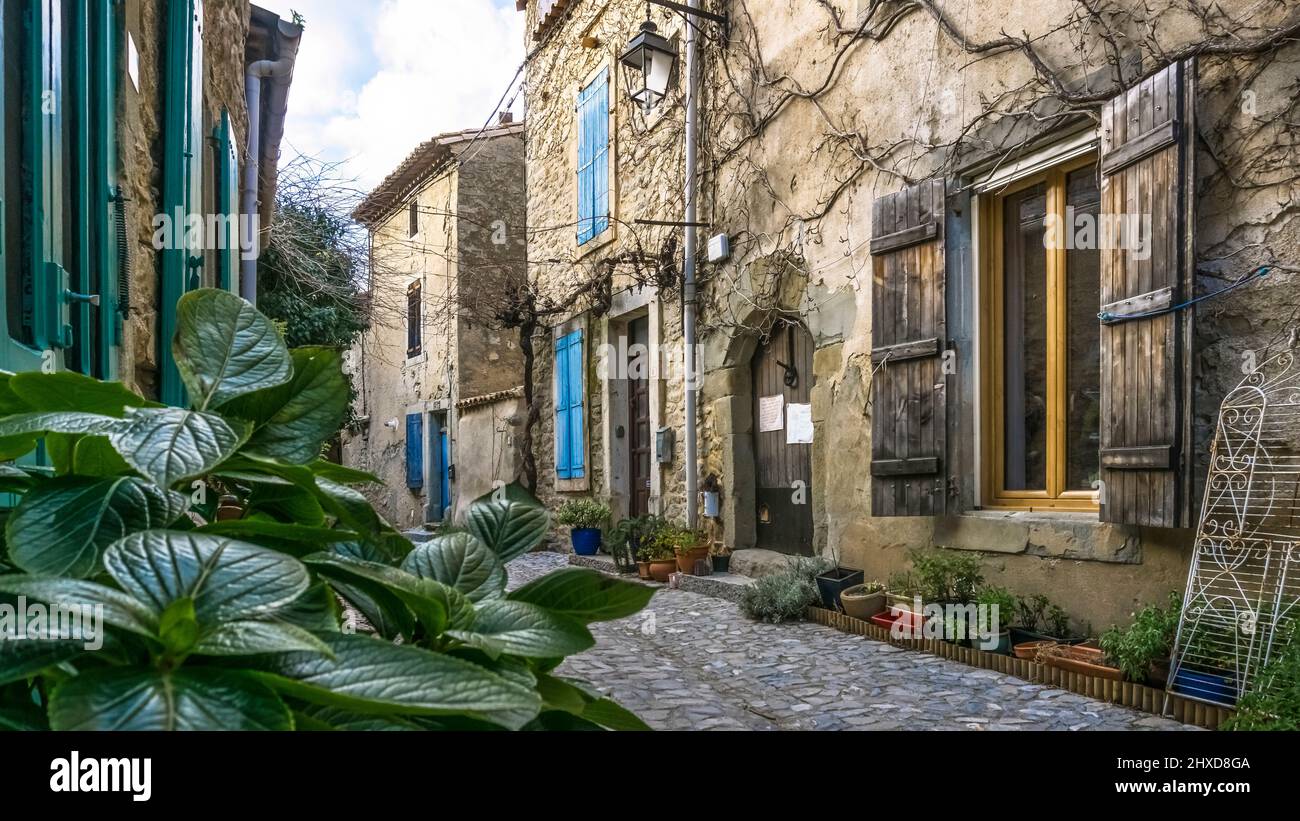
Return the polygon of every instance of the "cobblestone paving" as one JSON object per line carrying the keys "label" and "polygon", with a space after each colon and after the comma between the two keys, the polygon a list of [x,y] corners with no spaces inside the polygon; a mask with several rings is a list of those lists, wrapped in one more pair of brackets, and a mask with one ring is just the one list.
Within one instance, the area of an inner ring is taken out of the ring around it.
{"label": "cobblestone paving", "polygon": [[[626,620],[592,625],[598,646],[565,662],[559,672],[588,681],[632,710],[656,729],[845,730],[850,729],[957,730],[1134,730],[1185,729],[1185,725],[1063,691],[843,633],[812,623],[769,625],[749,621],[733,603],[683,591],[661,589],[643,613]],[[510,564],[511,587],[566,566],[565,555],[534,552]]]}

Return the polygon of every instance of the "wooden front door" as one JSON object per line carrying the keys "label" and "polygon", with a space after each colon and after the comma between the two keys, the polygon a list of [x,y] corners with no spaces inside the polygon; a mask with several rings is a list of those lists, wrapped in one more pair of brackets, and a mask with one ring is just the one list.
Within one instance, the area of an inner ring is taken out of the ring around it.
{"label": "wooden front door", "polygon": [[650,412],[649,370],[650,366],[648,316],[629,322],[628,415],[630,435],[629,446],[630,471],[629,513],[632,517],[648,514],[650,510],[652,443]]}
{"label": "wooden front door", "polygon": [[813,551],[811,456],[812,444],[798,441],[808,414],[813,383],[813,343],[810,335],[802,326],[789,325],[774,332],[768,343],[756,351],[752,367],[757,534],[756,546],[789,554],[811,555]]}

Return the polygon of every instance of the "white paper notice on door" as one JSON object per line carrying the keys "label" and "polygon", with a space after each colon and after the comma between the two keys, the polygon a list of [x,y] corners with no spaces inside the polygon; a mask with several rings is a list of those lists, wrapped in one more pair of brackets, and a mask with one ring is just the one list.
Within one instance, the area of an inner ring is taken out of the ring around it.
{"label": "white paper notice on door", "polygon": [[812,444],[814,433],[810,404],[793,404],[788,405],[787,418],[787,444]]}
{"label": "white paper notice on door", "polygon": [[784,426],[783,414],[784,406],[784,395],[779,395],[759,397],[759,432],[770,432],[782,430]]}

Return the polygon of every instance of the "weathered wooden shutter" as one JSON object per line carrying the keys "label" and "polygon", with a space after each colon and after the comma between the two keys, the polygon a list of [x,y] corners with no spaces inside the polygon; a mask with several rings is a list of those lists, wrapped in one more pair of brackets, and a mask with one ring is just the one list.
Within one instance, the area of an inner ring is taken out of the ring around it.
{"label": "weathered wooden shutter", "polygon": [[609,140],[609,89],[608,72],[604,71],[580,93],[577,109],[578,129],[578,220],[577,243],[583,245],[608,229],[609,201],[609,175],[608,162]]}
{"label": "weathered wooden shutter", "polygon": [[406,453],[407,485],[409,489],[416,490],[421,489],[424,485],[424,453],[423,414],[419,413],[407,414],[406,423]]}
{"label": "weathered wooden shutter", "polygon": [[942,179],[928,180],[874,201],[871,252],[873,257],[872,328],[872,515],[879,516],[939,515],[946,512],[948,491],[945,471],[946,381],[941,358],[946,346],[946,274],[944,241],[945,187]]}
{"label": "weathered wooden shutter", "polygon": [[[1194,262],[1194,62],[1188,61],[1162,69],[1108,103],[1102,111],[1101,158],[1101,220],[1126,224],[1120,240],[1101,250],[1100,299],[1104,318],[1101,330],[1101,520],[1109,522],[1169,527],[1190,525],[1191,324],[1191,310],[1164,312],[1192,294]],[[1135,238],[1128,224],[1150,219],[1150,233]],[[1122,320],[1138,313],[1145,317]]]}

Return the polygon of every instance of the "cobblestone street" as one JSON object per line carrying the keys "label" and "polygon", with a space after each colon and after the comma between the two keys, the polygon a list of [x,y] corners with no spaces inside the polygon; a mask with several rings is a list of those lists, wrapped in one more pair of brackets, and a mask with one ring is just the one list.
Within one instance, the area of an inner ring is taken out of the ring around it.
{"label": "cobblestone street", "polygon": [[[844,730],[849,729],[955,730],[1111,730],[1185,729],[1180,723],[920,653],[907,651],[810,623],[771,625],[749,621],[734,603],[684,591],[662,589],[641,614],[630,619],[591,626],[599,644],[590,651],[567,659],[560,672],[590,681],[658,729]],[[534,552],[515,561],[509,567],[512,587],[567,565],[565,555]]]}

